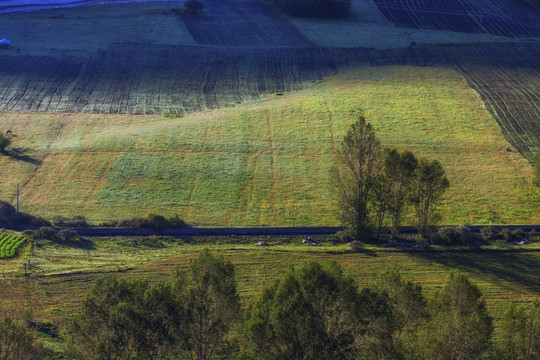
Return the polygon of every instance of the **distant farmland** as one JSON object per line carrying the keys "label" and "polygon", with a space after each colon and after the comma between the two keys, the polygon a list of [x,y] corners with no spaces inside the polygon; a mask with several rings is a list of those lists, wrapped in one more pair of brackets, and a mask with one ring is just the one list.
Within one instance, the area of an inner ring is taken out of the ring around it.
{"label": "distant farmland", "polygon": [[[207,2],[206,16],[188,17],[162,3],[121,6],[111,5],[2,17],[0,30],[18,29],[20,48],[13,47],[0,56],[0,118],[4,127],[18,132],[17,145],[26,150],[24,157],[0,157],[0,164],[8,175],[0,187],[0,198],[10,200],[15,183],[23,185],[22,206],[43,216],[85,214],[94,222],[145,215],[149,213],[179,214],[188,222],[205,225],[336,225],[328,168],[336,145],[351,120],[362,113],[381,130],[385,144],[416,150],[421,154],[443,160],[454,185],[443,205],[446,223],[521,223],[537,221],[537,203],[530,189],[530,167],[519,154],[528,159],[540,143],[540,42],[520,39],[534,34],[534,27],[521,27],[505,37],[490,35],[488,17],[480,30],[491,43],[431,45],[406,42],[415,27],[446,44],[458,38],[443,29],[475,32],[475,12],[482,1],[487,15],[502,21],[495,0],[477,0],[469,15],[463,15],[470,3],[460,0],[434,12],[455,11],[468,25],[448,27],[442,19],[426,17],[417,25],[423,3],[379,1],[362,5],[341,30],[341,23],[305,20],[298,28],[261,2],[241,1]],[[336,36],[378,30],[399,36],[399,48],[332,47],[315,45],[317,34],[328,31],[327,44]],[[508,11],[508,17],[526,26],[538,12],[529,14],[520,5]],[[60,25],[58,44],[43,35]],[[379,16],[373,25],[362,17],[365,8]],[[96,28],[102,38],[87,35]],[[508,9],[510,0],[498,0]],[[321,22],[323,31],[312,31]]]}
{"label": "distant farmland", "polygon": [[302,89],[306,83],[321,80],[327,76],[336,74],[338,66],[346,64],[329,49],[317,48],[280,48],[248,49],[177,46],[126,43],[112,45],[98,57],[87,60],[76,58],[0,56],[1,66],[0,70],[2,91],[0,95],[0,110],[54,112],[117,114],[142,114],[185,113],[230,106],[242,101],[256,99],[261,94],[290,91]]}
{"label": "distant farmland", "polygon": [[266,5],[258,1],[244,1],[240,2],[228,1],[221,1],[217,2],[206,2],[207,16],[183,16],[182,19],[191,35],[197,44],[209,45],[243,47],[247,46],[258,47],[309,47],[313,45],[298,29],[282,17],[278,15]]}
{"label": "distant farmland", "polygon": [[396,65],[448,67],[458,70],[465,77],[472,88],[478,92],[510,143],[528,159],[536,147],[540,147],[540,43],[528,43],[442,46],[438,47],[389,50],[309,48],[221,48],[194,46],[172,46],[127,43],[111,46],[98,57],[85,60],[76,58],[1,56],[0,110],[50,112],[117,114],[179,114],[232,106],[243,101],[257,99],[261,95],[299,90],[328,76],[337,74],[339,69],[357,63],[364,63],[373,66],[387,66]]}
{"label": "distant farmland", "polygon": [[540,24],[538,20],[538,12],[530,5],[523,1],[501,0],[492,0],[474,1],[468,0],[440,1],[420,0],[416,1],[404,0],[373,0],[380,11],[397,26],[407,28],[442,30],[448,30],[457,32],[484,33],[509,37],[540,37]]}
{"label": "distant farmland", "polygon": [[417,66],[440,66],[454,68],[464,76],[471,87],[479,93],[487,108],[500,127],[508,141],[526,158],[531,159],[532,153],[540,144],[540,43],[512,43],[514,44],[470,45],[461,45],[442,47],[436,47],[429,49],[413,49],[393,50],[385,52],[376,52],[376,57],[371,57],[372,66],[404,65]]}

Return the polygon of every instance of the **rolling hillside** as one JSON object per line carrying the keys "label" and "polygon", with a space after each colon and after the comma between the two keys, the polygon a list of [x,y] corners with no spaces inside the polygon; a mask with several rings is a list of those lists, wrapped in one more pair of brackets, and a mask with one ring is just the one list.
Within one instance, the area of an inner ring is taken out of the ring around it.
{"label": "rolling hillside", "polygon": [[[333,151],[351,122],[362,113],[375,125],[383,142],[443,161],[453,186],[444,203],[443,223],[538,223],[537,194],[531,191],[529,158],[540,145],[540,48],[535,25],[540,13],[527,5],[512,6],[511,0],[465,0],[432,8],[422,2],[370,0],[354,1],[351,16],[346,20],[294,19],[278,14],[265,2],[237,0],[227,2],[207,1],[204,17],[187,16],[171,3],[119,4],[0,15],[0,32],[13,39],[13,47],[0,53],[0,131],[13,130],[18,136],[13,146],[21,150],[0,158],[5,180],[0,185],[0,198],[13,202],[15,184],[21,184],[21,210],[43,216],[83,214],[95,222],[156,213],[177,214],[191,224],[232,226],[299,225],[338,225],[329,175]],[[481,9],[485,17],[480,25],[476,16]]]}
{"label": "rolling hillside", "polygon": [[329,170],[333,160],[333,151],[351,122],[362,113],[373,123],[384,145],[413,149],[419,155],[440,159],[448,171],[452,187],[444,204],[443,223],[530,223],[539,221],[535,196],[530,191],[530,167],[517,151],[512,151],[479,98],[456,71],[435,68],[386,67],[351,70],[295,93],[271,95],[260,101],[247,102],[232,108],[195,113],[181,118],[123,115],[23,113],[7,112],[0,115],[0,121],[18,135],[14,146],[29,149],[17,158],[0,156],[0,165],[8,175],[0,188],[0,197],[13,201],[15,183],[21,183],[21,210],[44,216],[83,214],[95,222],[126,218],[151,213],[178,214],[189,223],[203,225],[239,226],[270,225],[334,225],[340,222],[334,209]]}

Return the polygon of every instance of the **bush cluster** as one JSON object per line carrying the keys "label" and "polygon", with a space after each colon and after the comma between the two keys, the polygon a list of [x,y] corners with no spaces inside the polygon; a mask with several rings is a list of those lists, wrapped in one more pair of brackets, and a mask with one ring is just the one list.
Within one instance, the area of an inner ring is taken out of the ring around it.
{"label": "bush cluster", "polygon": [[482,243],[480,242],[502,245],[518,243],[522,241],[529,241],[534,242],[540,240],[540,238],[537,232],[533,230],[528,233],[521,228],[512,229],[504,228],[500,230],[492,226],[486,226],[481,229],[479,234],[473,232],[467,227],[463,225],[459,226],[449,226],[440,228],[435,235],[429,238],[429,242],[442,245],[466,245],[470,246]]}
{"label": "bush cluster", "polygon": [[477,234],[471,232],[470,229],[465,226],[461,225],[462,226],[454,226],[444,227],[438,230],[438,231],[434,237],[433,242],[440,244],[449,245],[473,245],[480,240],[480,236]]}
{"label": "bush cluster", "polygon": [[73,229],[63,228],[59,230],[51,227],[41,227],[38,236],[42,239],[49,240],[53,242],[78,246],[83,244],[85,240],[80,237],[77,231]]}
{"label": "bush cluster", "polygon": [[15,208],[10,204],[4,201],[0,201],[0,224],[7,227],[13,227],[29,225],[32,226],[50,226],[50,223],[46,220],[40,217],[35,216],[25,213],[21,212],[17,212]]}
{"label": "bush cluster", "polygon": [[89,225],[84,216],[80,215],[77,215],[71,218],[69,218],[59,215],[57,215],[53,217],[53,221],[54,226],[63,228],[84,227],[88,227]]}
{"label": "bush cluster", "polygon": [[161,215],[154,214],[150,214],[145,218],[134,218],[126,220],[122,220],[116,223],[116,226],[120,227],[133,228],[148,228],[152,229],[155,233],[162,233],[165,228],[181,228],[189,226],[177,215],[167,218]]}
{"label": "bush cluster", "polygon": [[344,17],[348,16],[351,6],[351,0],[272,0],[273,4],[282,11],[293,16],[304,17]]}

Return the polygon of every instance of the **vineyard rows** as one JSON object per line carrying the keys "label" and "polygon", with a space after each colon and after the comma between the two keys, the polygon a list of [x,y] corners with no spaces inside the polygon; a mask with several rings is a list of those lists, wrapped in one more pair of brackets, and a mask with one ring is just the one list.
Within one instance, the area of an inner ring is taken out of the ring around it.
{"label": "vineyard rows", "polygon": [[24,243],[28,239],[24,235],[4,234],[0,234],[0,259],[7,259],[15,257],[17,251]]}
{"label": "vineyard rows", "polygon": [[193,38],[198,44],[208,45],[244,47],[248,46],[263,47],[309,47],[313,45],[299,30],[286,20],[279,16],[266,5],[258,1],[252,1],[232,2],[221,1],[217,2],[205,2],[206,16],[183,16],[182,20]]}
{"label": "vineyard rows", "polygon": [[468,0],[441,1],[419,0],[374,0],[379,10],[391,21],[397,26],[422,29],[448,30],[456,32],[477,33],[486,33],[509,37],[540,37],[540,24],[538,20],[540,12],[529,5],[525,1],[501,0],[477,0],[472,2]]}

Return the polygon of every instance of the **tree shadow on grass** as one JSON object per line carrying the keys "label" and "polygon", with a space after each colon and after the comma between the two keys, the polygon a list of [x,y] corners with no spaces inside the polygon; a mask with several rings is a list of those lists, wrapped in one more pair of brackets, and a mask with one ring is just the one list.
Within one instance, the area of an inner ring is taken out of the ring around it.
{"label": "tree shadow on grass", "polygon": [[412,255],[450,267],[459,270],[465,271],[483,278],[487,278],[501,286],[506,286],[499,281],[504,280],[514,284],[520,285],[540,295],[540,251],[518,251],[508,250],[506,251],[474,251],[466,252],[442,251],[410,253]]}
{"label": "tree shadow on grass", "polygon": [[34,158],[28,155],[26,155],[12,151],[7,151],[2,153],[3,155],[7,156],[16,161],[20,161],[25,162],[36,165],[41,165],[42,161],[40,159]]}

